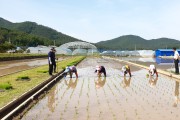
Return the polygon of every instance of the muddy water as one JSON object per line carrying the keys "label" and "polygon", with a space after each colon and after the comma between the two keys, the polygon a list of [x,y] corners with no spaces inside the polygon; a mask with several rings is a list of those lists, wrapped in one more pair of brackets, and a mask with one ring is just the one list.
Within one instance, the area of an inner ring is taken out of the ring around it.
{"label": "muddy water", "polygon": [[[147,71],[143,69],[139,69],[131,66],[132,70],[133,77],[131,78],[128,77],[124,78],[119,70],[119,66],[123,66],[119,63],[114,61],[105,60],[96,58],[88,58],[83,61],[78,67],[79,79],[74,78],[70,79],[67,75],[67,78],[62,80],[52,88],[46,96],[41,100],[30,110],[24,115],[23,120],[62,120],[73,120],[71,119],[84,120],[88,119],[91,120],[115,120],[113,119],[122,120],[180,120],[179,89],[179,83],[163,75],[159,75],[158,79],[155,77],[150,79],[146,77]],[[97,64],[105,66],[107,71],[107,76],[105,79],[104,77],[98,78],[94,72],[94,68]]]}
{"label": "muddy water", "polygon": [[[174,71],[174,69],[175,69],[173,65],[175,64],[171,63],[164,63],[158,64],[156,63],[156,59],[154,58],[146,58],[132,57],[116,57],[119,59],[126,61],[128,61],[143,65],[148,66],[148,67],[152,64],[153,64],[159,69],[165,70],[168,71]],[[170,61],[172,61],[171,59]]]}

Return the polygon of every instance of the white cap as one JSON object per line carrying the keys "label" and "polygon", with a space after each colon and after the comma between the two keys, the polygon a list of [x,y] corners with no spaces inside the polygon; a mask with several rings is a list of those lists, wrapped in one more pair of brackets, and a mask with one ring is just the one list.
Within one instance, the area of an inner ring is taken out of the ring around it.
{"label": "white cap", "polygon": [[153,69],[151,70],[155,69],[155,65],[151,64],[149,68],[150,70]]}
{"label": "white cap", "polygon": [[100,66],[96,66],[96,70],[100,70]]}
{"label": "white cap", "polygon": [[126,71],[126,67],[124,65],[122,68],[123,73],[124,72]]}

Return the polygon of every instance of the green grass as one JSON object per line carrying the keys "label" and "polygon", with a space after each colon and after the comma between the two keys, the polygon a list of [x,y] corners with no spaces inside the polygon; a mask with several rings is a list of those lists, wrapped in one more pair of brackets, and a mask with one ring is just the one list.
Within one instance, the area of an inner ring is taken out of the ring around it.
{"label": "green grass", "polygon": [[43,73],[48,73],[48,70],[40,70],[36,72]]}
{"label": "green grass", "polygon": [[25,75],[26,76],[18,76],[17,80],[30,80],[30,77]]}
{"label": "green grass", "polygon": [[0,89],[2,89],[7,90],[12,89],[12,85],[8,82],[6,83],[0,83]]}
{"label": "green grass", "polygon": [[[45,66],[42,66],[28,70],[24,71],[9,75],[2,77],[0,77],[0,83],[4,84],[9,82],[13,87],[13,89],[3,92],[0,93],[0,107],[4,106],[5,105],[11,101],[19,97],[19,96],[33,88],[39,84],[43,82],[51,77],[48,73],[44,73],[43,71],[48,71],[48,65],[43,65]],[[58,62],[57,65],[59,71],[61,70],[71,63],[74,63],[75,60],[76,62],[81,60],[85,58],[81,56],[74,56],[76,57],[72,57],[65,60],[61,61]],[[28,76],[31,80],[28,81],[24,80],[18,80],[17,82],[17,78],[20,76]],[[38,72],[41,71],[43,72]]]}

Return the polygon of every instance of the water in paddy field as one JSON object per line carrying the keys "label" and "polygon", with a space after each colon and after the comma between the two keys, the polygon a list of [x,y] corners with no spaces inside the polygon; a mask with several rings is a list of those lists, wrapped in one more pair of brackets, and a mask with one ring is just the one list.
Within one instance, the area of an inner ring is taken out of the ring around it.
{"label": "water in paddy field", "polygon": [[[79,75],[79,79],[75,79],[75,74],[71,80],[68,75],[65,80],[63,79],[53,87],[45,97],[41,100],[24,115],[23,120],[35,120],[39,119],[50,120],[50,119],[57,120],[73,120],[71,119],[84,120],[88,119],[91,120],[110,120],[115,119],[120,120],[176,120],[180,119],[179,88],[179,82],[174,81],[170,78],[160,74],[158,79],[155,77],[151,79],[150,78],[146,78],[147,70],[138,68],[131,66],[132,72],[132,78],[128,77],[124,78],[120,70],[123,64],[115,61],[110,60],[106,60],[98,58],[87,58],[81,63],[77,67]],[[101,65],[105,66],[107,72],[107,76],[105,79],[104,77],[98,78],[94,72],[96,65]]]}
{"label": "water in paddy field", "polygon": [[172,59],[167,58],[166,60],[166,58],[162,58],[156,57],[157,58],[149,57],[144,58],[140,57],[141,58],[137,57],[117,57],[117,59],[122,59],[120,60],[128,61],[139,64],[146,66],[148,66],[148,67],[152,64],[154,64],[155,65],[157,69],[159,69],[171,72],[174,71],[175,71],[174,60]]}

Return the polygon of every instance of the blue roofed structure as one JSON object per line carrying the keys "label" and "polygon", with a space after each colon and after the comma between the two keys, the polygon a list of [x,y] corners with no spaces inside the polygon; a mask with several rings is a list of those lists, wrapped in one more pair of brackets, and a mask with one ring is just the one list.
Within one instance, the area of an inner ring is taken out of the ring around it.
{"label": "blue roofed structure", "polygon": [[[162,56],[174,56],[174,54],[173,49],[157,49],[155,52],[155,56],[157,57]],[[177,49],[177,50],[180,55],[180,49]]]}

